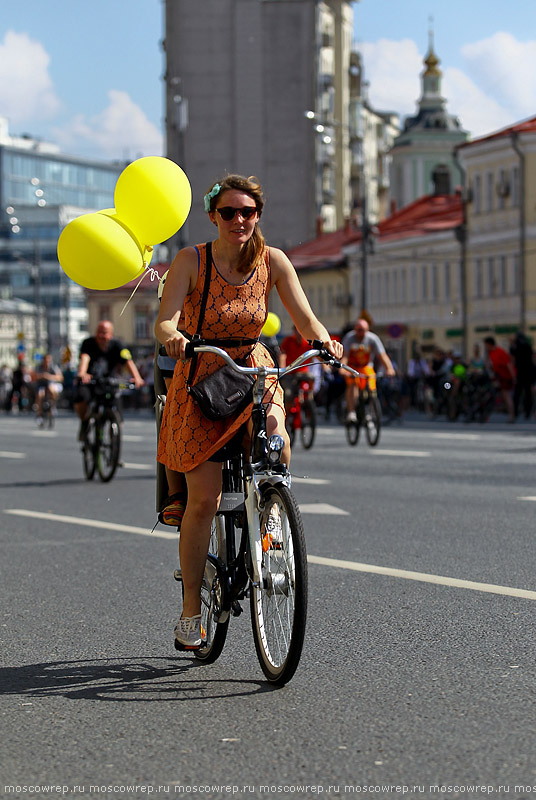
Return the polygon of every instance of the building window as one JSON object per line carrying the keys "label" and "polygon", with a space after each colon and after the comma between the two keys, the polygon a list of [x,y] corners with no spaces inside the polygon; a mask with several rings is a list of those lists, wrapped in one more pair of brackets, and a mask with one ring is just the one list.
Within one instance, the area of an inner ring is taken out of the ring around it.
{"label": "building window", "polygon": [[428,270],[426,265],[423,265],[421,269],[421,288],[422,290],[421,294],[421,298],[424,302],[428,300]]}
{"label": "building window", "polygon": [[407,273],[406,269],[403,269],[400,274],[401,281],[401,285],[400,300],[402,304],[406,304],[407,300]]}
{"label": "building window", "polygon": [[512,266],[513,273],[512,288],[513,294],[518,295],[520,292],[521,281],[520,278],[520,259],[519,255],[515,255],[513,259]]}
{"label": "building window", "polygon": [[476,174],[473,179],[473,185],[472,189],[473,197],[473,210],[475,215],[481,213],[481,176],[478,174]]}
{"label": "building window", "polygon": [[384,274],[384,303],[389,305],[390,299],[390,276],[389,271],[386,270]]}
{"label": "building window", "polygon": [[486,211],[489,212],[493,211],[493,196],[494,180],[494,176],[492,172],[488,172],[486,175]]}
{"label": "building window", "polygon": [[498,209],[503,210],[506,206],[506,198],[510,191],[510,187],[508,186],[508,182],[505,169],[501,169],[499,172],[499,182],[497,187],[498,199]]}
{"label": "building window", "polygon": [[494,270],[494,261],[493,257],[489,257],[487,262],[488,270],[488,296],[494,296],[496,292],[496,288]]}
{"label": "building window", "polygon": [[476,259],[475,264],[475,298],[481,298],[483,294],[483,274],[482,259]]}
{"label": "building window", "polygon": [[396,304],[399,302],[399,288],[398,273],[395,269],[392,276],[392,302]]}
{"label": "building window", "polygon": [[431,270],[431,290],[432,296],[431,298],[433,302],[437,302],[439,298],[438,273],[438,269],[436,264],[433,264]]}
{"label": "building window", "polygon": [[451,284],[450,263],[445,261],[444,268],[444,290],[445,300],[450,300],[451,296]]}
{"label": "building window", "polygon": [[148,310],[145,306],[141,308],[137,308],[135,312],[135,321],[134,319],[135,329],[134,336],[135,340],[140,340],[151,338],[150,330]]}
{"label": "building window", "polygon": [[416,268],[412,268],[410,276],[410,303],[417,303],[417,272]]}
{"label": "building window", "polygon": [[499,268],[498,281],[497,292],[498,296],[503,297],[507,294],[507,261],[506,256],[501,256],[499,259]]}
{"label": "building window", "polygon": [[514,166],[511,171],[511,201],[512,207],[518,207],[520,204],[520,193],[519,170],[519,166]]}

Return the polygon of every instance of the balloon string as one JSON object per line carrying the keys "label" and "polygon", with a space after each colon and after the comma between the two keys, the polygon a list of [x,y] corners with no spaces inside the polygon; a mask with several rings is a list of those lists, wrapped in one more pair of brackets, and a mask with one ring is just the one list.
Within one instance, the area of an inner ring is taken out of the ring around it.
{"label": "balloon string", "polygon": [[138,282],[134,288],[131,294],[125,303],[119,315],[122,316],[127,306],[137,290],[144,278],[149,274],[152,281],[156,280],[160,281],[161,277],[157,271],[153,268],[145,264],[145,270]]}

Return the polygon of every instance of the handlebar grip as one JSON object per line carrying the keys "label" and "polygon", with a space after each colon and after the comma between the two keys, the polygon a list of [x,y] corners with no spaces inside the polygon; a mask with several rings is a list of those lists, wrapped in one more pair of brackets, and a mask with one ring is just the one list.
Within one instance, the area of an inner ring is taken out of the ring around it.
{"label": "handlebar grip", "polygon": [[192,342],[187,342],[185,349],[185,358],[188,359],[192,358],[194,356],[195,352],[194,346]]}

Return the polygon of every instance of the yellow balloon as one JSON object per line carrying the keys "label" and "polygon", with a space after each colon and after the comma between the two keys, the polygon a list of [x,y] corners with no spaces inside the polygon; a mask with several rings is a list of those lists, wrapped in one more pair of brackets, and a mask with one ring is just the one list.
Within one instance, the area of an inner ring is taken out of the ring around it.
{"label": "yellow balloon", "polygon": [[[119,217],[115,208],[102,209],[98,213],[103,214],[113,219],[124,228],[134,238],[136,238],[132,232],[124,222]],[[148,266],[150,264],[154,250],[152,246],[147,246],[138,241],[144,264]]]}
{"label": "yellow balloon", "polygon": [[166,240],[175,234],[187,219],[191,206],[192,195],[190,184],[186,175],[176,163],[166,158],[155,156],[149,156],[138,159],[127,166],[120,175],[116,184],[114,197],[117,214],[132,231],[139,241],[152,246]]}
{"label": "yellow balloon", "polygon": [[262,329],[262,334],[268,338],[270,338],[278,334],[281,328],[281,323],[280,319],[276,314],[272,312],[268,312],[266,320]]}
{"label": "yellow balloon", "polygon": [[58,259],[62,268],[71,279],[80,285],[90,289],[105,290],[119,287],[142,275],[144,268],[141,248],[138,242],[123,225],[119,224],[115,218],[101,213],[84,214],[71,221],[63,230],[59,238],[57,247]]}

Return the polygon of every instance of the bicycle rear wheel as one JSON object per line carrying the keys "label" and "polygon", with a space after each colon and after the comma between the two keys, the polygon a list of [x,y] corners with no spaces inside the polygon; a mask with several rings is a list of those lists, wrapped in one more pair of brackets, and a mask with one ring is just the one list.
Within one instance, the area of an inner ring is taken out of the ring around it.
{"label": "bicycle rear wheel", "polygon": [[301,438],[302,444],[305,449],[310,449],[314,443],[316,428],[316,409],[315,404],[309,401],[305,401],[301,411],[301,418],[302,422],[301,427]]}
{"label": "bicycle rear wheel", "polygon": [[98,429],[98,447],[97,466],[100,478],[103,482],[107,482],[111,480],[115,472],[119,462],[120,442],[120,429],[119,418],[113,410],[105,412],[103,417],[100,422]]}
{"label": "bicycle rear wheel", "polygon": [[307,589],[308,579],[305,541],[300,513],[296,502],[290,490],[282,483],[264,488],[259,515],[263,545],[261,585],[251,587],[250,603],[254,641],[259,662],[268,681],[276,685],[282,685],[291,679],[298,665],[304,640],[307,610]]}
{"label": "bicycle rear wheel", "polygon": [[377,446],[380,437],[381,423],[381,410],[378,398],[375,396],[370,396],[368,401],[365,406],[365,413],[364,420],[367,439],[370,446]]}
{"label": "bicycle rear wheel", "polygon": [[96,422],[93,416],[87,422],[87,426],[82,446],[82,450],[84,473],[87,480],[92,480],[94,476],[97,464],[97,439]]}
{"label": "bicycle rear wheel", "polygon": [[225,581],[218,557],[219,549],[218,541],[222,541],[222,537],[218,535],[218,525],[224,525],[226,521],[223,517],[215,517],[212,523],[209,553],[207,557],[201,590],[201,624],[205,634],[205,646],[192,652],[196,659],[205,663],[213,663],[221,655],[226,639],[229,621],[229,614],[224,612],[224,588]]}

